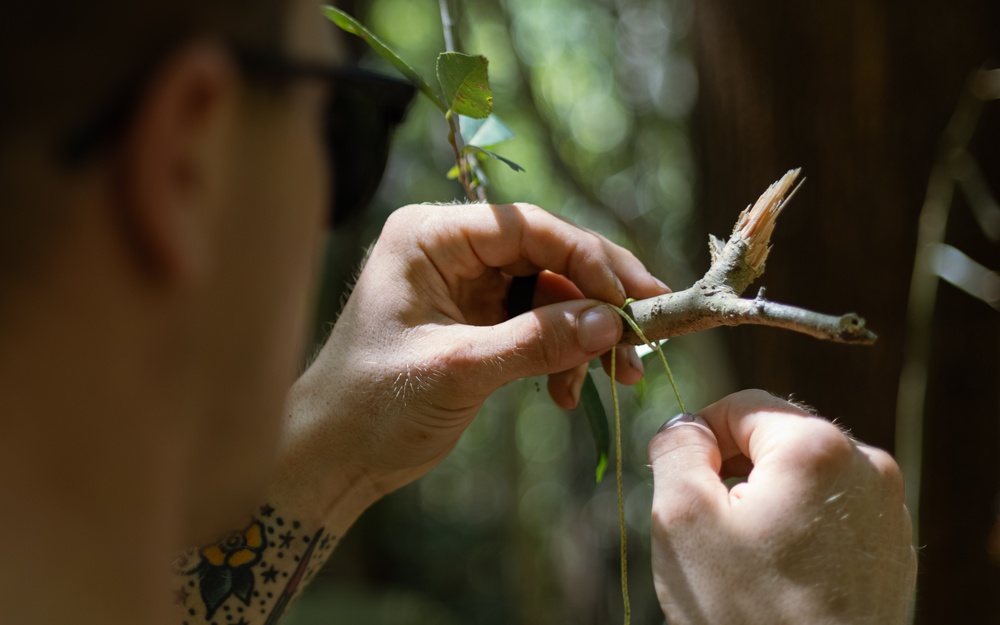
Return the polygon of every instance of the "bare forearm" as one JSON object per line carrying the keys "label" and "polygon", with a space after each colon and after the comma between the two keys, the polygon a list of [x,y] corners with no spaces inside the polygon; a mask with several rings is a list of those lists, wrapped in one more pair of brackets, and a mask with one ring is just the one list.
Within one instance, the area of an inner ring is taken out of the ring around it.
{"label": "bare forearm", "polygon": [[354,483],[331,502],[324,505],[304,491],[282,493],[259,507],[246,523],[216,543],[190,550],[180,555],[174,563],[175,580],[174,600],[178,608],[179,622],[191,625],[214,623],[230,625],[272,625],[278,622],[289,606],[322,567],[344,534],[364,509],[378,498],[364,483]]}
{"label": "bare forearm", "polygon": [[175,563],[176,574],[175,601],[181,613],[181,622],[189,625],[222,622],[243,625],[275,623],[284,613],[290,603],[315,574],[332,551],[340,537],[322,526],[306,524],[275,506],[265,503],[244,527],[234,532],[219,543],[191,550],[181,555]]}
{"label": "bare forearm", "polygon": [[178,608],[179,622],[188,625],[271,625],[278,622],[289,606],[322,567],[344,534],[364,510],[380,496],[364,473],[357,470],[352,462],[342,461],[347,455],[328,448],[326,455],[308,444],[289,444],[288,439],[308,440],[308,432],[300,432],[302,438],[292,434],[286,440],[267,500],[220,542],[189,550],[177,558],[174,568],[175,575],[174,598]]}

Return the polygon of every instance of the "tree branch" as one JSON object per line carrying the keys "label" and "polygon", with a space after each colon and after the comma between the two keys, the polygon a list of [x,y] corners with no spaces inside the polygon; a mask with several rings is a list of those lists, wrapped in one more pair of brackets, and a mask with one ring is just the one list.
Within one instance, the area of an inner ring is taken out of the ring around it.
{"label": "tree branch", "polygon": [[[770,247],[770,237],[779,214],[798,188],[793,186],[801,171],[797,169],[788,172],[764,192],[755,204],[741,213],[730,239],[725,244],[716,237],[710,237],[711,266],[702,279],[686,290],[632,303],[627,309],[647,339],[654,341],[720,326],[751,324],[782,328],[807,334],[819,338],[843,343],[872,344],[878,337],[865,327],[865,321],[853,312],[838,317],[814,312],[765,299],[763,287],[754,300],[739,297],[753,281],[763,274]],[[631,327],[626,327],[621,343],[637,345],[643,342]]]}

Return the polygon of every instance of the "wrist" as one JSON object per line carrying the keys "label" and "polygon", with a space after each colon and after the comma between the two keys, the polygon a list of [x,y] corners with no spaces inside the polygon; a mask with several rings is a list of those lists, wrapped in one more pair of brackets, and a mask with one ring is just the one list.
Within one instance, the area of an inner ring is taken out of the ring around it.
{"label": "wrist", "polygon": [[363,462],[365,445],[350,421],[358,421],[356,414],[349,418],[332,408],[345,405],[331,391],[330,385],[321,388],[324,395],[315,394],[302,379],[289,392],[287,421],[279,448],[275,473],[269,491],[272,497],[298,509],[331,529],[338,527],[345,529],[368,507],[385,494],[377,478]]}
{"label": "wrist", "polygon": [[[447,440],[442,444],[440,430],[428,431],[425,416],[405,401],[400,403],[393,390],[400,373],[373,367],[363,371],[343,361],[336,350],[327,348],[293,387],[289,396],[289,416],[281,457],[314,466],[316,472],[336,479],[341,472],[351,477],[352,481],[366,483],[371,492],[373,501],[418,479],[438,463],[452,446]],[[456,430],[464,429],[464,425],[456,424]]]}

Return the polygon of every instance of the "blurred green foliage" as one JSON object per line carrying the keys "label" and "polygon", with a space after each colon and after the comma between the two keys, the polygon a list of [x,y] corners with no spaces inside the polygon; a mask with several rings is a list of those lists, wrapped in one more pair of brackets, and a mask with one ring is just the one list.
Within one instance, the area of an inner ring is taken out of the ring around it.
{"label": "blurred green foliage", "polygon": [[[510,383],[491,398],[452,454],[426,477],[379,502],[360,519],[288,617],[290,625],[452,623],[500,624],[605,623],[621,622],[617,509],[614,479],[594,485],[594,444],[582,408],[566,413],[550,402],[543,378]],[[687,127],[698,84],[686,42],[692,16],[692,0],[480,0],[452,5],[459,50],[488,57],[495,110],[517,135],[502,152],[527,170],[518,174],[497,161],[485,163],[491,200],[532,202],[594,230],[627,247],[669,284],[685,287],[707,267],[706,233],[693,231],[694,164]],[[329,237],[323,292],[318,294],[316,341],[321,342],[338,310],[344,288],[387,215],[399,205],[422,202],[445,202],[464,197],[460,185],[444,176],[454,162],[441,112],[421,97],[397,135],[385,184],[365,221]],[[662,623],[649,568],[649,513],[653,487],[647,466],[646,443],[659,426],[679,410],[659,363],[651,362],[642,389],[622,392],[626,508],[633,623]],[[426,78],[433,78],[435,58],[444,48],[438,4],[435,0],[373,0],[347,7]],[[718,397],[727,386],[727,375],[712,339],[699,336],[669,342],[665,347],[686,403],[696,408]],[[391,72],[377,57],[368,54],[361,63]],[[609,379],[599,373],[599,390],[609,402]]]}

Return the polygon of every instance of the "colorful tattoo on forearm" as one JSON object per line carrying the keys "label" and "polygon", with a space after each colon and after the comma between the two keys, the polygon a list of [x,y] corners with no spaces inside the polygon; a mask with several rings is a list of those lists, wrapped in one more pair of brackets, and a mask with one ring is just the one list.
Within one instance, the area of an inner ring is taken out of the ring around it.
{"label": "colorful tattoo on forearm", "polygon": [[298,520],[285,520],[271,505],[264,505],[245,528],[231,534],[221,542],[182,554],[175,563],[175,571],[181,578],[181,584],[175,593],[175,601],[183,611],[183,625],[275,625],[295,595],[311,580],[336,544],[337,537],[326,533],[325,528],[305,529]]}

